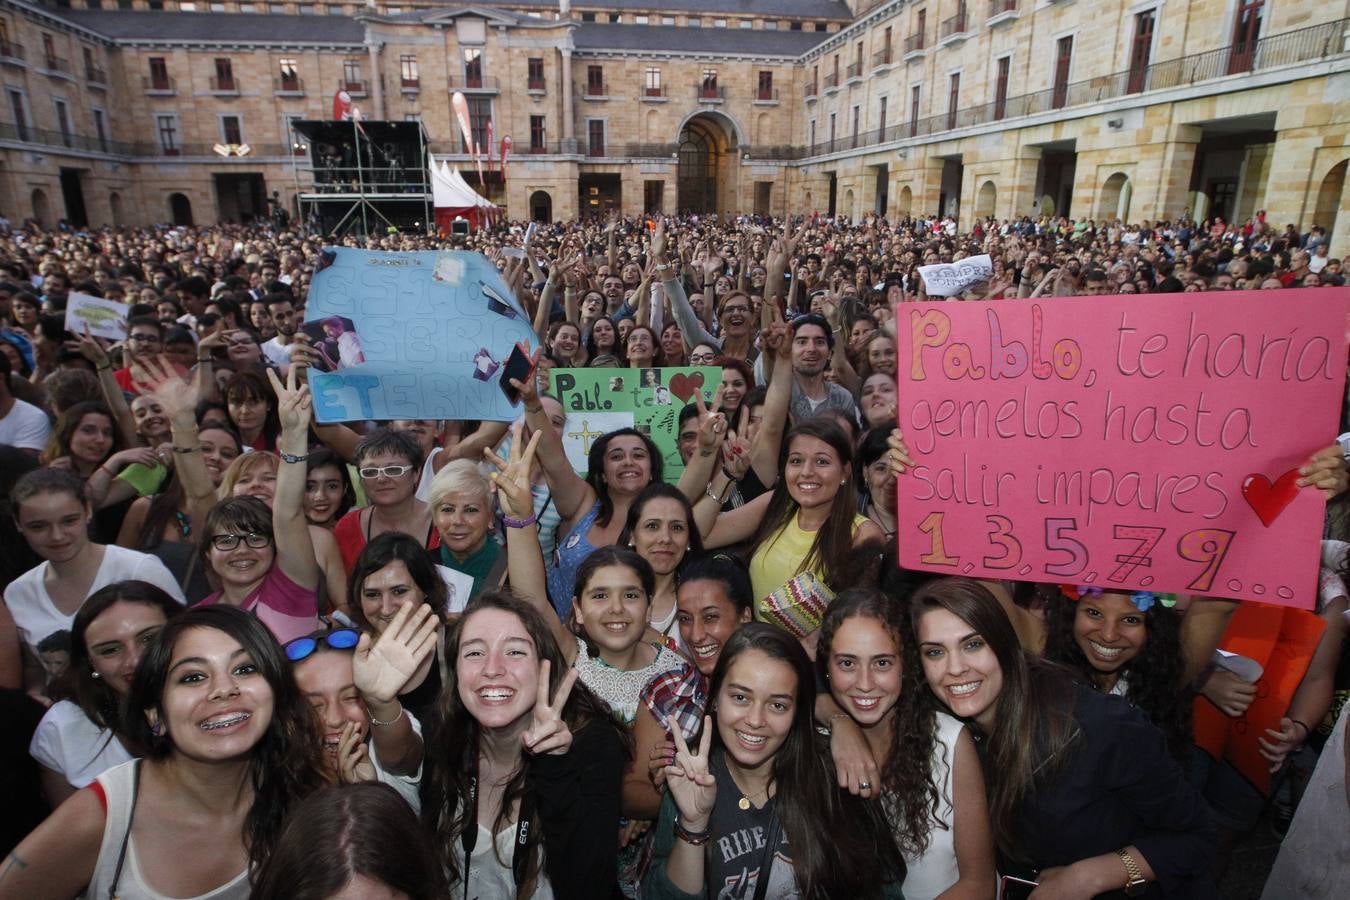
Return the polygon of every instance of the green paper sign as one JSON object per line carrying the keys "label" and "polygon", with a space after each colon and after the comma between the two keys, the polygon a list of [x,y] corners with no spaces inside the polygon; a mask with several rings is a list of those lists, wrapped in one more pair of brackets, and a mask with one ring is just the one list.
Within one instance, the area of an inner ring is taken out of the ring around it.
{"label": "green paper sign", "polygon": [[684,469],[678,450],[678,416],[683,406],[694,402],[695,393],[702,393],[705,403],[710,401],[721,381],[721,367],[673,367],[669,368],[619,369],[605,368],[556,369],[551,372],[553,388],[567,415],[563,436],[564,449],[575,471],[584,475],[587,469],[587,456],[593,443],[604,434],[623,428],[634,428],[650,437],[663,455],[665,481],[675,483]]}

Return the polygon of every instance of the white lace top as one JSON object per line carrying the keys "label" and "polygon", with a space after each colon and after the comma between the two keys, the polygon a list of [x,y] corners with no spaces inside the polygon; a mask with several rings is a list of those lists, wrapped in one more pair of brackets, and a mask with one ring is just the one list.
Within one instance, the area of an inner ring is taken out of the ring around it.
{"label": "white lace top", "polygon": [[655,660],[646,666],[636,670],[624,670],[613,668],[598,657],[591,657],[583,640],[577,636],[578,651],[572,667],[578,670],[580,680],[598,696],[605,701],[625,725],[631,725],[635,719],[641,691],[651,681],[661,675],[684,664],[681,657],[666,646],[658,646]]}

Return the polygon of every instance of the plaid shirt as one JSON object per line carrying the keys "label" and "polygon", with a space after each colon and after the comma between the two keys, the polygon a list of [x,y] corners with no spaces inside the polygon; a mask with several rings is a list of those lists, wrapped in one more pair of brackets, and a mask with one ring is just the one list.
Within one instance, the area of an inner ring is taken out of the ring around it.
{"label": "plaid shirt", "polygon": [[656,677],[643,688],[638,701],[647,707],[659,723],[665,725],[668,717],[673,715],[686,741],[693,743],[701,728],[704,712],[707,706],[707,681],[694,665],[685,663]]}

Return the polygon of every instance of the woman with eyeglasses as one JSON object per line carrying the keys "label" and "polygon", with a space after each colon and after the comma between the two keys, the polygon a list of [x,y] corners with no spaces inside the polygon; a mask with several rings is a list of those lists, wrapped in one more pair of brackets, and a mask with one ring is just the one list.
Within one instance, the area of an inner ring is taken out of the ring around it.
{"label": "woman with eyeglasses", "polygon": [[36,898],[142,898],[177,897],[244,900],[250,896],[249,876],[266,862],[277,843],[290,809],[325,783],[313,717],[295,685],[279,645],[259,619],[233,607],[217,606],[189,610],[166,624],[139,664],[126,702],[130,743],[144,749],[143,758],[115,766],[64,803],[0,865],[0,900],[32,900]]}
{"label": "woman with eyeglasses", "polygon": [[420,812],[419,790],[423,758],[422,723],[400,703],[399,694],[423,663],[435,654],[438,619],[428,606],[411,604],[402,607],[378,638],[350,628],[317,631],[286,643],[283,648],[301,693],[314,709],[322,741],[325,765],[333,782],[380,781],[395,789],[415,812]]}
{"label": "woman with eyeglasses", "polygon": [[710,343],[701,341],[693,346],[688,355],[688,366],[707,366],[714,365],[721,353],[720,348]]}
{"label": "woman with eyeglasses", "polygon": [[56,688],[63,698],[48,709],[30,743],[30,753],[40,765],[43,791],[53,808],[111,767],[132,759],[124,704],[140,659],[168,620],[183,611],[182,605],[156,586],[144,581],[121,581],[95,591],[76,615],[70,632],[70,661]]}
{"label": "woman with eyeglasses", "polygon": [[381,427],[366,435],[356,446],[354,459],[369,506],[350,510],[333,529],[345,567],[349,574],[364,546],[374,537],[395,530],[413,536],[428,550],[435,551],[440,547],[440,532],[435,528],[429,505],[417,499],[416,493],[423,465],[423,458],[418,444],[410,435]]}
{"label": "woman with eyeglasses", "polygon": [[302,508],[308,428],[312,412],[312,400],[307,386],[296,387],[296,373],[293,367],[284,386],[270,369],[268,375],[278,400],[278,415],[283,426],[278,442],[282,458],[271,509],[255,497],[234,497],[214,505],[203,523],[198,552],[220,589],[206,598],[198,605],[229,604],[253,613],[266,624],[281,642],[307,634],[317,626],[317,591],[321,575]]}

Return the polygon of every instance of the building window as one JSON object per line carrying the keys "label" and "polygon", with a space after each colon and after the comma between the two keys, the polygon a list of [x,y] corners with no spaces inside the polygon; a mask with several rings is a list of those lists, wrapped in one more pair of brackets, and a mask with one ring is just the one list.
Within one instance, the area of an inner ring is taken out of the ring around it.
{"label": "building window", "polygon": [[168,74],[166,60],[159,57],[150,57],[148,61],[151,88],[155,90],[169,90],[171,86],[170,79]]}
{"label": "building window", "polygon": [[1252,67],[1257,44],[1259,39],[1263,15],[1264,0],[1238,0],[1231,50],[1229,56],[1228,74],[1250,71]]}
{"label": "building window", "polygon": [[687,19],[688,27],[701,27],[702,25],[701,17],[696,16],[692,16]]}
{"label": "building window", "polygon": [[634,24],[643,25],[649,24],[649,17],[646,15],[635,15],[634,20]]}
{"label": "building window", "polygon": [[671,26],[675,25],[675,18],[672,16],[661,16],[661,24],[664,26]]}
{"label": "building window", "polygon": [[42,34],[42,40],[45,63],[45,67],[49,70],[56,71],[60,69],[60,61],[56,54],[54,43],[52,36],[47,34]]}
{"label": "building window", "polygon": [[588,134],[588,155],[595,157],[605,156],[605,121],[597,119],[592,119],[587,122]]}
{"label": "building window", "polygon": [[773,71],[761,70],[758,74],[757,99],[765,101],[769,101],[774,99],[773,79]]}
{"label": "building window", "polygon": [[791,21],[789,27],[789,31],[795,31],[799,32],[803,30],[802,25],[803,23],[799,21]]}
{"label": "building window", "polygon": [[222,115],[220,118],[222,142],[229,145],[238,145],[243,143],[241,118],[237,115]]}
{"label": "building window", "polygon": [[912,85],[911,92],[910,117],[910,125],[911,135],[917,131],[921,96],[921,85]]}
{"label": "building window", "polygon": [[420,88],[420,77],[416,55],[406,54],[401,54],[400,62],[401,86],[407,88]]}
{"label": "building window", "polygon": [[23,93],[19,90],[11,88],[8,92],[10,104],[18,138],[22,141],[29,141],[29,120]]}
{"label": "building window", "polygon": [[1052,97],[1052,108],[1058,109],[1066,105],[1068,100],[1068,89],[1073,46],[1073,36],[1066,36],[1058,40],[1056,46],[1056,56]]}
{"label": "building window", "polygon": [[727,20],[724,18],[714,18],[712,23],[714,28],[727,28]]}
{"label": "building window", "polygon": [[57,98],[53,98],[56,118],[63,144],[68,147],[73,146],[73,133],[68,106],[65,100]]}
{"label": "building window", "polygon": [[994,120],[1002,120],[1006,115],[1006,105],[1008,94],[1010,67],[1010,57],[1004,56],[997,60],[994,106]]}
{"label": "building window", "polygon": [[232,61],[227,58],[216,58],[214,62],[215,78],[213,89],[219,91],[232,91],[236,89],[232,68]]}
{"label": "building window", "polygon": [[644,211],[650,213],[661,213],[663,204],[664,181],[660,180],[644,180]]}
{"label": "building window", "polygon": [[952,73],[949,77],[949,97],[947,117],[947,129],[952,129],[956,127],[957,121],[957,114],[960,96],[960,85],[961,77],[960,73]]}
{"label": "building window", "polygon": [[816,142],[817,132],[817,125],[816,120],[812,119],[809,124],[809,134],[810,136],[809,145],[814,146]]}
{"label": "building window", "polygon": [[306,117],[302,114],[289,113],[284,115],[282,132],[285,138],[289,141],[292,155],[303,156],[307,153],[308,147],[303,136],[295,130],[294,123],[301,121]]}
{"label": "building window", "polygon": [[343,80],[345,89],[349,92],[364,93],[364,84],[362,80],[361,65],[359,60],[349,59],[343,61]]}
{"label": "building window", "polygon": [[478,48],[467,48],[463,51],[464,76],[466,86],[470,88],[481,88],[483,84],[483,63],[482,50]]}
{"label": "building window", "polygon": [[176,116],[169,114],[156,115],[156,123],[161,149],[164,155],[177,156],[180,152],[177,137],[177,123]]}
{"label": "building window", "polygon": [[588,96],[605,96],[605,90],[603,72],[603,67],[599,65],[587,65],[587,73],[586,92]]}
{"label": "building window", "polygon": [[885,132],[887,124],[888,101],[888,97],[882,95],[879,100],[878,130],[881,142],[886,140]]}
{"label": "building window", "polygon": [[546,89],[543,58],[532,57],[527,59],[527,88],[530,90],[537,90],[541,91]]}
{"label": "building window", "polygon": [[659,97],[663,95],[661,68],[657,67],[648,67],[645,69],[644,84],[644,95],[650,97]]}
{"label": "building window", "polygon": [[[468,98],[468,104],[471,134],[474,141],[480,150],[489,147],[487,135],[488,124],[492,119],[491,99],[483,97]],[[467,147],[465,152],[473,152]]]}
{"label": "building window", "polygon": [[718,75],[716,68],[706,68],[702,70],[702,76],[700,86],[700,96],[706,98],[715,98],[719,96],[717,79]]}
{"label": "building window", "polygon": [[582,22],[594,23],[596,20],[596,14],[593,12],[581,12],[581,18]]}
{"label": "building window", "polygon": [[530,153],[546,153],[546,140],[545,115],[531,115],[530,120]]}
{"label": "building window", "polygon": [[836,113],[832,112],[829,115],[829,141],[832,146],[834,144],[836,137]]}
{"label": "building window", "polygon": [[857,146],[860,133],[860,106],[856,105],[852,109],[852,121],[851,138],[853,147]]}
{"label": "building window", "polygon": [[106,116],[104,110],[95,107],[92,111],[92,115],[95,131],[95,135],[98,141],[100,148],[105,152],[109,150],[106,123]]}
{"label": "building window", "polygon": [[762,26],[764,30],[773,30],[775,31],[779,29],[779,24],[777,20],[765,20]]}
{"label": "building window", "polygon": [[753,20],[747,19],[743,19],[738,21],[738,27],[742,29],[749,29],[753,28]]}
{"label": "building window", "polygon": [[616,24],[621,23],[622,19],[621,14],[617,13],[610,13],[608,16],[609,23]]}
{"label": "building window", "polygon": [[1131,47],[1128,82],[1128,93],[1142,92],[1146,86],[1148,68],[1150,61],[1155,21],[1155,10],[1149,10],[1136,14],[1134,34]]}
{"label": "building window", "polygon": [[280,88],[284,91],[298,91],[300,87],[300,81],[298,73],[298,61],[293,58],[283,58],[279,60],[280,82]]}

